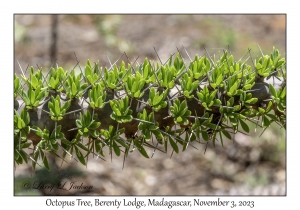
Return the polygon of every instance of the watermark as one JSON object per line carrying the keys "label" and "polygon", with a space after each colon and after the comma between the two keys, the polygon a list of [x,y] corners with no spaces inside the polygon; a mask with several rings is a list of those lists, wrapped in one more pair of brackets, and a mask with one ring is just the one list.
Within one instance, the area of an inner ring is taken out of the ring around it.
{"label": "watermark", "polygon": [[61,181],[55,184],[51,184],[41,181],[31,181],[33,182],[28,181],[24,181],[22,185],[22,188],[27,190],[29,189],[48,190],[51,192],[54,189],[69,191],[74,190],[92,190],[93,188],[93,186],[91,185],[87,185],[81,182],[72,181],[70,182],[66,181],[62,182]]}

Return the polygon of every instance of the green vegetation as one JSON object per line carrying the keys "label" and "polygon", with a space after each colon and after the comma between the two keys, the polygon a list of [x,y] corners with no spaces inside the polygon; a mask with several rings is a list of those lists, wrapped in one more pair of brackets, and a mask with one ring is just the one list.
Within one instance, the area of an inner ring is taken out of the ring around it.
{"label": "green vegetation", "polygon": [[[206,56],[200,57],[196,55],[194,60],[185,61],[179,53],[170,57],[164,65],[150,61],[146,57],[141,65],[126,64],[122,62],[120,66],[114,65],[109,68],[100,67],[98,62],[93,67],[88,60],[83,72],[76,74],[74,69],[68,71],[60,67],[56,69],[52,68],[44,76],[41,69],[30,68],[30,77],[14,75],[14,93],[15,105],[14,126],[15,162],[19,164],[28,163],[30,158],[34,168],[41,160],[46,169],[51,170],[45,153],[49,153],[63,160],[68,156],[77,160],[85,166],[91,153],[102,158],[107,157],[102,148],[109,147],[109,155],[115,154],[119,156],[123,153],[126,158],[131,151],[138,150],[142,156],[149,158],[148,149],[159,150],[166,153],[169,144],[177,154],[180,150],[185,151],[191,141],[206,144],[210,142],[215,146],[217,141],[223,145],[223,137],[231,138],[230,133],[244,132],[249,133],[251,129],[247,123],[252,123],[265,129],[274,123],[285,129],[286,123],[286,62],[275,48],[270,55],[264,55],[250,63],[250,51],[247,59],[235,61],[234,56],[225,51],[217,57]],[[21,99],[25,104],[18,103]],[[272,82],[274,77],[278,82]],[[57,152],[62,150],[62,156]],[[161,144],[163,150],[159,149]]]}

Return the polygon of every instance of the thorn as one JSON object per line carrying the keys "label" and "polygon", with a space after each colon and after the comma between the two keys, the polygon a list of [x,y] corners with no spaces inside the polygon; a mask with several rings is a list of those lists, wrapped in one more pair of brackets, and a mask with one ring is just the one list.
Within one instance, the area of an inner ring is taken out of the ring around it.
{"label": "thorn", "polygon": [[133,70],[133,71],[135,75],[135,68],[134,70],[133,66],[135,63],[139,57],[140,56],[137,57],[133,65],[132,63],[131,65],[131,63],[126,53],[124,52],[125,55],[130,65],[132,70]]}
{"label": "thorn", "polygon": [[259,115],[258,118],[258,119],[256,123],[255,131],[256,133],[256,131],[260,117]]}
{"label": "thorn", "polygon": [[264,55],[258,43],[256,43],[262,55],[263,57]]}
{"label": "thorn", "polygon": [[73,129],[66,130],[69,131],[78,130],[80,128],[71,128]]}
{"label": "thorn", "polygon": [[153,47],[159,60],[161,64],[162,66],[163,64],[155,48],[156,47]]}
{"label": "thorn", "polygon": [[86,83],[87,81],[87,80],[81,68],[79,60],[78,61],[75,51],[74,53],[75,57],[78,64],[80,70],[85,81]]}
{"label": "thorn", "polygon": [[114,62],[116,63],[112,64],[108,70],[108,71],[112,68],[113,68],[114,65],[123,57],[124,53]]}
{"label": "thorn", "polygon": [[263,136],[262,135],[268,127],[265,127],[265,128],[262,133],[261,133],[259,137]]}
{"label": "thorn", "polygon": [[182,46],[184,49],[190,61],[192,62],[192,60],[187,51],[185,47],[183,46]]}
{"label": "thorn", "polygon": [[208,143],[207,141],[204,153],[205,154],[207,149]]}
{"label": "thorn", "polygon": [[123,163],[122,170],[124,169],[125,162],[126,156],[126,152],[127,148],[124,153]]}
{"label": "thorn", "polygon": [[21,71],[21,72],[23,75],[25,79],[26,77],[19,62],[17,59],[17,62]]}
{"label": "thorn", "polygon": [[157,143],[151,157],[152,159],[157,148],[159,143],[157,141]]}
{"label": "thorn", "polygon": [[28,64],[25,70],[25,75],[29,67],[29,64]]}
{"label": "thorn", "polygon": [[47,79],[47,78],[53,67],[53,66],[56,62],[56,59],[52,64],[47,73],[45,79]]}
{"label": "thorn", "polygon": [[215,65],[210,55],[206,49],[204,46],[204,48],[208,56],[214,67],[215,67]]}
{"label": "thorn", "polygon": [[114,66],[113,65],[110,60],[106,52],[105,54],[109,62],[110,66]]}

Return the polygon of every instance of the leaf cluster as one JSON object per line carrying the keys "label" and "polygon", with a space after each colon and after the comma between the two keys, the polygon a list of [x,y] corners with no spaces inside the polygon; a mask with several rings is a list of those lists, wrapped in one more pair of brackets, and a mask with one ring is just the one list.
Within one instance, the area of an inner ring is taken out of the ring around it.
{"label": "leaf cluster", "polygon": [[[49,166],[46,153],[50,153],[64,160],[66,155],[86,165],[90,153],[99,157],[105,157],[104,148],[108,146],[110,155],[114,154],[120,156],[123,152],[125,157],[136,149],[142,156],[149,158],[146,148],[167,152],[169,144],[174,152],[179,153],[181,147],[184,152],[192,142],[203,143],[207,144],[211,141],[213,145],[218,141],[223,145],[223,137],[231,139],[231,133],[243,132],[250,133],[249,123],[255,123],[265,129],[275,122],[285,128],[286,122],[286,60],[282,58],[278,50],[274,48],[270,55],[263,55],[250,64],[249,59],[235,61],[234,56],[225,51],[217,56],[212,57],[208,54],[201,57],[197,55],[189,61],[185,61],[180,53],[171,56],[164,64],[151,61],[146,58],[141,64],[130,63],[126,65],[123,60],[120,65],[112,64],[108,67],[100,67],[98,62],[93,65],[88,59],[83,72],[76,73],[75,69],[67,71],[60,67],[51,69],[45,74],[41,68],[37,70],[30,68],[29,77],[14,75],[14,99],[21,98],[26,107],[14,112],[14,152],[16,164],[28,163],[28,158],[32,160],[34,168],[40,159],[48,170]],[[30,114],[38,111],[48,114],[55,126],[52,128],[42,121],[39,125],[30,121]],[[32,132],[40,138],[33,153],[27,154],[24,149],[30,147]],[[265,85],[264,81],[273,76],[283,78],[282,84],[276,85]],[[74,128],[68,130],[64,129],[64,124],[56,125],[67,118],[69,124],[75,124]],[[66,139],[66,134],[71,131],[76,131],[76,138]],[[81,102],[79,110],[72,111],[75,100]],[[77,119],[67,117],[73,112],[79,112]],[[267,87],[267,91],[263,92],[260,88],[259,84]],[[59,148],[63,151],[63,156],[58,156]],[[43,108],[49,108],[49,112]]]}

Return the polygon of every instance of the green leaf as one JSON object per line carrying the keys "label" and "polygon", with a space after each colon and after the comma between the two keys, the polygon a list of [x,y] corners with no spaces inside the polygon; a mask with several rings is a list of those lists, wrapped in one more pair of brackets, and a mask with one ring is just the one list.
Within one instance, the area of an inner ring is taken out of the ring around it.
{"label": "green leaf", "polygon": [[235,82],[233,86],[229,89],[229,91],[233,96],[237,88],[237,82]]}
{"label": "green leaf", "polygon": [[25,151],[21,150],[18,152],[20,152],[20,156],[21,155],[23,160],[27,163],[28,163],[27,153],[26,155]]}
{"label": "green leaf", "polygon": [[210,83],[210,86],[215,89],[217,86],[217,84],[215,83]]}
{"label": "green leaf", "polygon": [[218,99],[214,99],[214,104],[212,105],[217,106],[218,106],[222,104],[220,100]]}
{"label": "green leaf", "polygon": [[27,136],[26,135],[25,129],[23,130],[21,130],[21,138],[22,140],[26,140]]}
{"label": "green leaf", "polygon": [[117,145],[115,141],[113,141],[113,147],[114,151],[117,156],[120,156],[120,149],[118,145]]}
{"label": "green leaf", "polygon": [[258,98],[252,98],[250,99],[245,101],[246,103],[253,104],[257,102],[258,100]]}
{"label": "green leaf", "polygon": [[22,164],[23,162],[23,160],[21,156],[19,155],[17,159],[15,160],[18,164]]}
{"label": "green leaf", "polygon": [[89,84],[85,83],[81,85],[80,84],[79,91],[80,89],[79,93],[82,93],[84,89],[85,90],[88,86],[88,85]]}
{"label": "green leaf", "polygon": [[218,85],[222,82],[223,78],[222,74],[220,74],[217,79],[216,82],[217,86]]}
{"label": "green leaf", "polygon": [[[156,92],[154,88],[152,87],[150,90],[150,99],[153,100],[155,96],[155,92]],[[154,103],[154,102],[155,101],[151,102]],[[151,104],[151,103],[150,102],[150,104]]]}
{"label": "green leaf", "polygon": [[35,88],[36,89],[38,85],[38,79],[33,75],[31,75],[31,83],[34,89]]}
{"label": "green leaf", "polygon": [[[90,106],[94,109],[96,107],[94,102],[90,102]],[[98,105],[98,104],[97,103],[97,105]]]}
{"label": "green leaf", "polygon": [[[53,130],[55,131],[52,131],[50,138],[54,138],[55,136],[55,132],[56,134],[56,138],[60,137],[61,135],[60,130],[61,132],[61,125],[59,125]],[[46,132],[44,132],[48,137],[49,135],[48,131],[47,130]]]}
{"label": "green leaf", "polygon": [[27,143],[22,144],[22,148],[28,148],[32,143],[31,142],[27,142]]}
{"label": "green leaf", "polygon": [[185,90],[183,93],[185,97],[190,98],[191,98],[190,93],[189,92]]}
{"label": "green leaf", "polygon": [[77,146],[84,150],[88,152],[90,150],[87,148],[83,145],[81,144],[83,143],[78,142],[80,143],[77,143]]}
{"label": "green leaf", "polygon": [[127,148],[129,148],[129,145],[125,144],[127,143],[121,139],[118,138],[114,141],[116,141],[124,147]]}
{"label": "green leaf", "polygon": [[183,116],[185,112],[186,112],[188,108],[185,100],[183,101],[182,101],[181,105],[179,101],[178,100],[179,104],[178,102],[179,106],[179,115],[182,116]]}
{"label": "green leaf", "polygon": [[52,76],[50,79],[50,87],[53,89],[57,88],[56,87],[56,82]]}
{"label": "green leaf", "polygon": [[18,77],[17,78],[15,73],[14,75],[15,79],[14,80],[14,88],[15,90],[19,89],[20,83],[20,81]]}
{"label": "green leaf", "polygon": [[30,104],[34,104],[35,100],[35,91],[31,90],[30,89],[31,94],[30,92]]}
{"label": "green leaf", "polygon": [[52,146],[55,151],[57,151],[59,148],[59,146],[55,140],[55,143],[52,143]]}
{"label": "green leaf", "polygon": [[234,107],[234,111],[239,111],[241,108],[241,106],[239,105],[235,105]]}
{"label": "green leaf", "polygon": [[268,105],[266,109],[266,113],[267,113],[271,110],[273,102],[272,104],[272,101],[269,101]]}
{"label": "green leaf", "polygon": [[32,164],[33,168],[34,169],[35,169],[37,160],[39,155],[39,152],[35,152],[34,155],[33,159],[36,161],[34,163],[34,160]]}
{"label": "green leaf", "polygon": [[265,110],[259,107],[258,106],[258,110],[260,114],[264,114],[265,112]]}
{"label": "green leaf", "polygon": [[230,133],[224,130],[221,132],[229,139],[231,139],[231,135],[229,134]]}
{"label": "green leaf", "polygon": [[204,103],[203,101],[202,106],[206,109],[208,109],[208,107],[205,101]]}
{"label": "green leaf", "polygon": [[84,165],[86,165],[85,159],[84,158],[82,154],[78,148],[76,147],[78,146],[74,146],[76,154],[80,162]]}
{"label": "green leaf", "polygon": [[140,155],[141,153],[144,157],[149,158],[149,157],[146,151],[141,145],[137,144],[136,143],[136,148],[137,146],[139,153],[140,151]]}
{"label": "green leaf", "polygon": [[245,132],[249,133],[250,130],[247,124],[247,122],[246,124],[243,120],[239,120],[240,123],[242,128]]}
{"label": "green leaf", "polygon": [[189,121],[185,118],[183,118],[182,124],[184,125],[188,125],[189,123]]}
{"label": "green leaf", "polygon": [[209,140],[209,138],[208,134],[206,130],[202,130],[202,132],[201,133],[204,140],[207,141]]}
{"label": "green leaf", "polygon": [[162,133],[157,130],[153,130],[152,132],[155,136],[157,139],[162,139],[163,137]]}
{"label": "green leaf", "polygon": [[18,119],[18,124],[17,125],[18,129],[23,129],[21,128],[25,127],[25,124],[23,120],[19,118]]}
{"label": "green leaf", "polygon": [[66,112],[69,108],[71,104],[71,100],[69,100],[65,103],[64,103],[61,109],[64,110],[66,110]]}
{"label": "green leaf", "polygon": [[243,86],[243,90],[250,90],[248,89],[252,88],[252,84],[247,84]]}
{"label": "green leaf", "polygon": [[47,170],[50,171],[50,169],[48,161],[43,151],[41,149],[40,151],[41,157],[44,165]]}
{"label": "green leaf", "polygon": [[96,130],[89,130],[89,132],[92,136],[93,138],[97,138],[99,136],[99,132]]}
{"label": "green leaf", "polygon": [[203,102],[204,102],[204,96],[202,92],[197,92],[197,95],[200,101]]}
{"label": "green leaf", "polygon": [[19,153],[17,149],[15,149],[14,152],[14,158],[16,161],[19,157]]}
{"label": "green leaf", "polygon": [[88,127],[91,129],[97,129],[100,125],[102,123],[98,122],[94,122]]}
{"label": "green leaf", "polygon": [[59,104],[60,100],[56,98],[54,102],[54,107],[55,115],[58,116],[60,115],[60,102]]}
{"label": "green leaf", "polygon": [[286,88],[285,86],[280,95],[281,100],[282,98],[283,100],[286,95]]}
{"label": "green leaf", "polygon": [[134,94],[135,99],[136,98],[140,98],[141,96],[140,97],[140,93],[141,95],[140,90],[137,90]]}
{"label": "green leaf", "polygon": [[269,88],[271,93],[274,98],[277,98],[277,94],[275,89],[272,84],[269,84]]}
{"label": "green leaf", "polygon": [[230,118],[229,119],[232,125],[235,126],[238,124],[237,119],[236,120],[235,116],[231,116],[233,117],[229,116]]}
{"label": "green leaf", "polygon": [[265,116],[263,116],[263,126],[267,127],[271,124],[270,123],[269,119]]}
{"label": "green leaf", "polygon": [[67,140],[63,138],[62,137],[61,142],[64,144],[69,145],[70,143],[71,142]]}
{"label": "green leaf", "polygon": [[23,120],[26,126],[27,125],[30,123],[30,118],[28,112],[26,112],[26,109],[23,109],[21,113],[21,117]]}
{"label": "green leaf", "polygon": [[176,122],[179,123],[183,121],[182,116],[181,118],[180,116],[176,118]]}
{"label": "green leaf", "polygon": [[174,81],[170,81],[172,82],[169,82],[167,88],[172,89],[173,88],[175,84]]}
{"label": "green leaf", "polygon": [[[85,75],[87,76],[91,76],[92,75],[92,71],[90,66],[88,64],[85,69]],[[91,81],[90,80],[90,82],[91,82]]]}
{"label": "green leaf", "polygon": [[171,137],[169,137],[169,141],[171,146],[176,153],[180,152],[179,151],[177,144],[175,143]]}
{"label": "green leaf", "polygon": [[234,102],[234,98],[232,96],[227,102],[227,106],[230,106],[228,107],[233,106]]}
{"label": "green leaf", "polygon": [[255,67],[256,67],[257,70],[261,70],[262,69],[262,65],[259,63],[257,63]]}
{"label": "green leaf", "polygon": [[75,83],[73,81],[72,84],[72,95],[75,96],[77,92],[77,88]]}
{"label": "green leaf", "polygon": [[284,112],[284,108],[280,102],[277,106],[278,111],[282,112],[283,113]]}
{"label": "green leaf", "polygon": [[265,114],[273,120],[273,121],[277,122],[278,120],[278,119],[275,115],[271,114]]}

